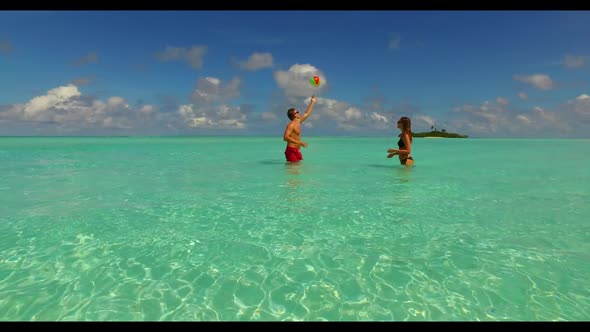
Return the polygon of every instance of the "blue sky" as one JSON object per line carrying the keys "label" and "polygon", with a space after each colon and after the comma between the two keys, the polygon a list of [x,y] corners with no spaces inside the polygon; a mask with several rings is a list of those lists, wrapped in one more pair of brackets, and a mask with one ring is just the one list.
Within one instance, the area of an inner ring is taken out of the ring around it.
{"label": "blue sky", "polygon": [[[395,121],[401,116],[411,116],[414,131],[426,130],[433,126],[478,137],[590,137],[590,46],[587,35],[590,30],[590,12],[530,11],[215,11],[110,11],[18,12],[0,11],[0,135],[281,135],[288,121],[286,110],[291,107],[304,110],[313,92],[319,96],[314,112],[304,126],[304,135],[390,135],[396,132]],[[307,81],[314,75],[321,76],[323,84],[318,88],[311,87]]]}

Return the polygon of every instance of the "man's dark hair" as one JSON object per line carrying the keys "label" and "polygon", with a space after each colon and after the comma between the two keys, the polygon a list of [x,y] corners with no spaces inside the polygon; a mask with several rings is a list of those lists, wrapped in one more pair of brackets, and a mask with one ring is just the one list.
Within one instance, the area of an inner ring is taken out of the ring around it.
{"label": "man's dark hair", "polygon": [[296,109],[294,108],[290,108],[289,110],[288,108],[287,115],[290,120],[293,120],[295,117],[295,113]]}

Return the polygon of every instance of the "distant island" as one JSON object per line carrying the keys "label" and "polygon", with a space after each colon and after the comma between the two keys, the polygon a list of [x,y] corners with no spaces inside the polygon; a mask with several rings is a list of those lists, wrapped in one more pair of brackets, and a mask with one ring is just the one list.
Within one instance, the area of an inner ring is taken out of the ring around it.
{"label": "distant island", "polygon": [[412,132],[412,137],[427,137],[448,138],[468,138],[468,135],[463,135],[455,133],[450,133],[443,129],[439,131],[433,125],[430,132],[424,132],[416,133]]}

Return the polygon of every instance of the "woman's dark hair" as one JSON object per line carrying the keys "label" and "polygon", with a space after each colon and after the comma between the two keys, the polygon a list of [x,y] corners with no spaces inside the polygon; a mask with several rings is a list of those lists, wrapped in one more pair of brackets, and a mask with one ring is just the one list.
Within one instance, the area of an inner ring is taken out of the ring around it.
{"label": "woman's dark hair", "polygon": [[402,129],[403,133],[407,133],[410,139],[410,142],[412,142],[411,126],[411,122],[410,118],[403,116],[405,117],[401,117],[399,121],[397,122],[402,124]]}

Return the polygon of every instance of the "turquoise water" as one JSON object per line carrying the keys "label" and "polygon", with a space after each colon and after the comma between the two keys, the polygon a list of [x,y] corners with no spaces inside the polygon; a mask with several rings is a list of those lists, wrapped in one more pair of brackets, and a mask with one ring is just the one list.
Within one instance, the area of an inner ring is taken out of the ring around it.
{"label": "turquoise water", "polygon": [[394,138],[305,138],[310,147],[302,149],[304,160],[300,165],[284,164],[284,142],[279,138],[0,138],[0,320],[311,320],[349,321],[458,320],[587,320],[590,306],[590,140],[414,139],[415,168],[401,167],[398,160],[386,159],[386,149],[393,146]]}

